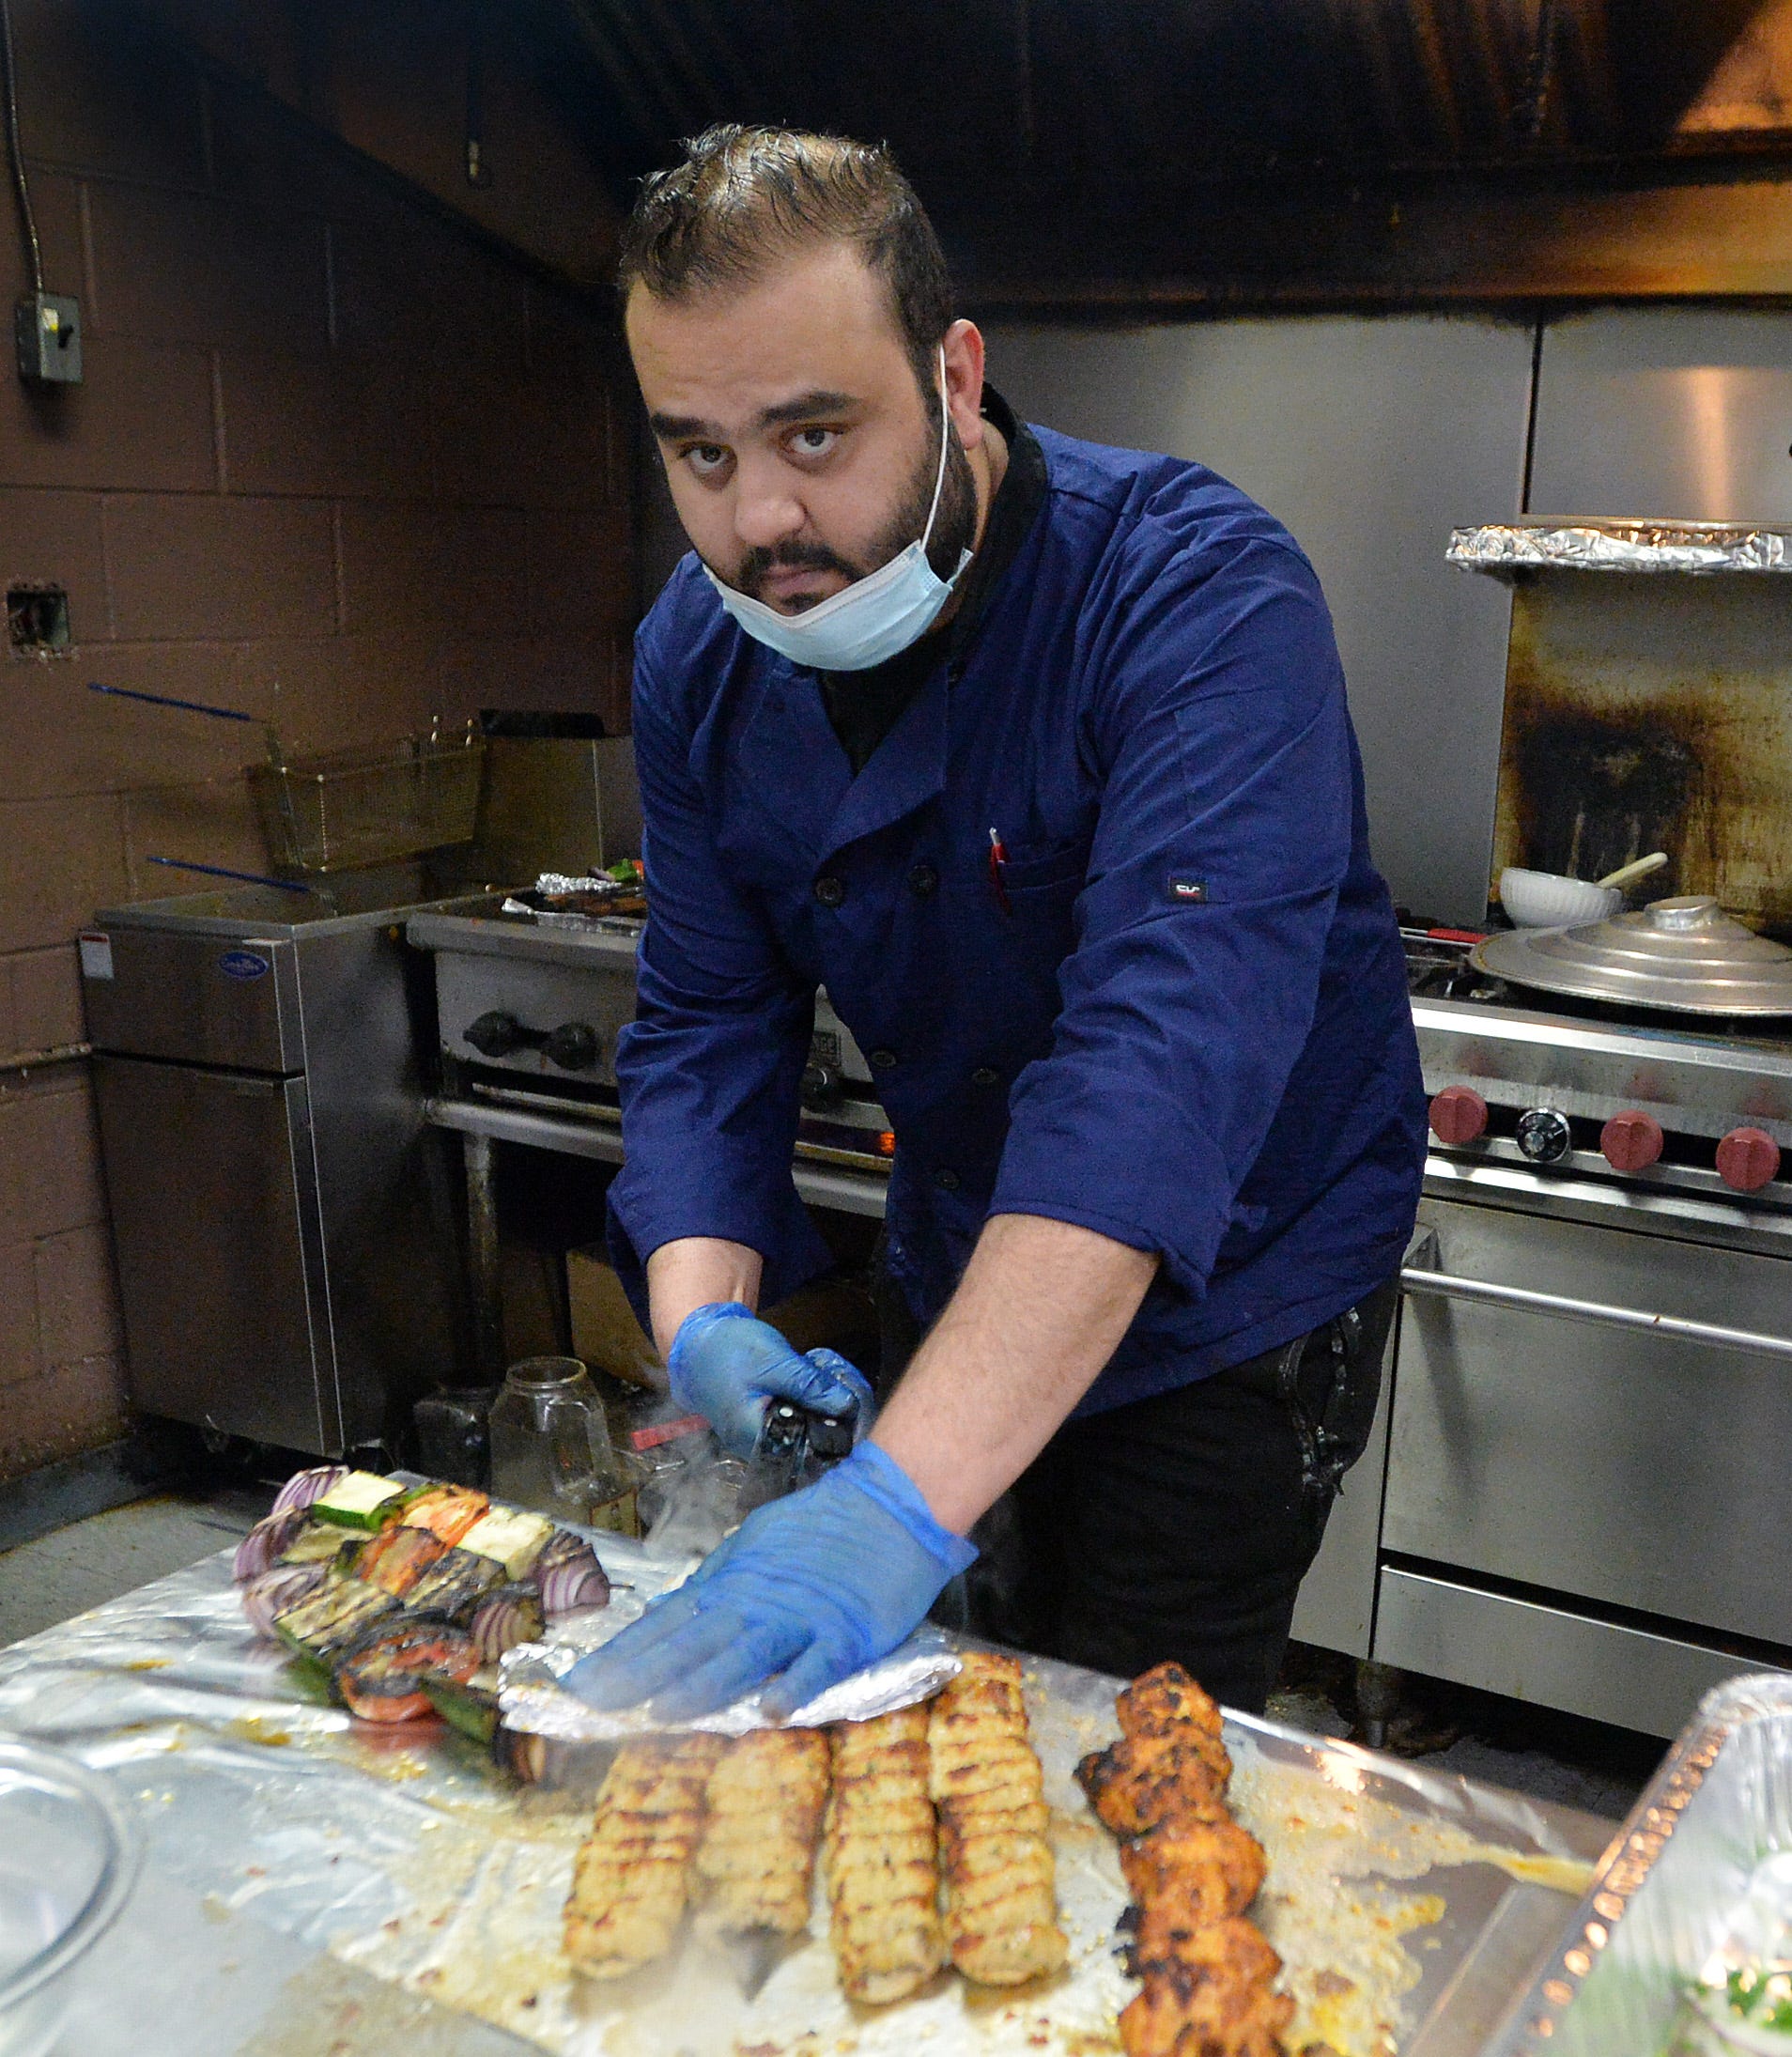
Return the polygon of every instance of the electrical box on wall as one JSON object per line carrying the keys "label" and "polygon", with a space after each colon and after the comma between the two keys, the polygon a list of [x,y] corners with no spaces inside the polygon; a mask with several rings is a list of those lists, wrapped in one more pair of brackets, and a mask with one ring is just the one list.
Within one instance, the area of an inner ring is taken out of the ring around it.
{"label": "electrical box on wall", "polygon": [[71,297],[39,293],[21,298],[14,312],[20,377],[28,381],[41,383],[77,383],[83,379],[79,301]]}

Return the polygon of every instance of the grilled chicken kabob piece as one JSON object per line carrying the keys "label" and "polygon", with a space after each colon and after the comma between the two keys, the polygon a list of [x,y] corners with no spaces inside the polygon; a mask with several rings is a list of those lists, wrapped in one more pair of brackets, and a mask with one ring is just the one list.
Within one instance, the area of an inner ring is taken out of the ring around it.
{"label": "grilled chicken kabob piece", "polygon": [[805,1729],[768,1729],[750,1732],[729,1743],[711,1770],[706,1789],[707,1817],[695,1859],[697,1873],[708,1889],[699,1919],[700,1926],[732,1934],[765,1930],[794,1937],[808,1926],[815,1848],[828,1788],[829,1743],[824,1732]]}
{"label": "grilled chicken kabob piece", "polygon": [[1135,1904],[1132,1965],[1144,1988],[1120,2015],[1121,2042],[1129,2057],[1277,2057],[1293,2003],[1273,1991],[1281,1960],[1244,1913],[1262,1884],[1267,1864],[1260,1844],[1231,1818],[1226,1797],[1232,1766],[1222,1740],[1220,1709],[1180,1665],[1165,1664],[1143,1676],[1117,1698],[1121,1741],[1083,1760],[1076,1772],[1100,1817],[1122,1838],[1121,1869]]}
{"label": "grilled chicken kabob piece", "polygon": [[591,1978],[619,1978],[663,1955],[673,1941],[690,1894],[692,1861],[703,1826],[705,1787],[724,1745],[721,1738],[698,1734],[623,1743],[600,1787],[594,1829],[578,1854],[564,1921],[565,1952],[577,1970]]}
{"label": "grilled chicken kabob piece", "polygon": [[830,1910],[830,1931],[842,1987],[852,2000],[879,2005],[905,1998],[928,1982],[945,1958],[939,1920],[936,1823],[928,1789],[928,1709],[919,1705],[860,1723],[840,1723],[830,1732],[832,1789],[827,1807],[823,1848]]}
{"label": "grilled chicken kabob piece", "polygon": [[928,1731],[932,1794],[939,1814],[946,1895],[946,1939],[952,1963],[965,1976],[980,1984],[1008,1987],[1059,1969],[1067,1957],[1067,1941],[1056,1919],[1055,1871],[1040,1762],[1031,1745],[1017,1658],[972,1652],[933,1704]]}

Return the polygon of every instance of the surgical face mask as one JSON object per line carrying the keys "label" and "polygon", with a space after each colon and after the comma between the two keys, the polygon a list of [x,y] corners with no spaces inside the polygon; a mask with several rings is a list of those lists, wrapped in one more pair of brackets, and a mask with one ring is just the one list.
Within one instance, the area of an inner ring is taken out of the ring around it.
{"label": "surgical face mask", "polygon": [[750,636],[796,663],[830,673],[869,669],[907,648],[932,626],[973,555],[966,548],[950,580],[941,581],[927,560],[927,548],[940,503],[950,440],[943,348],[940,353],[942,430],[939,461],[932,503],[922,535],[876,570],[801,613],[790,616],[734,589],[704,567],[726,612]]}

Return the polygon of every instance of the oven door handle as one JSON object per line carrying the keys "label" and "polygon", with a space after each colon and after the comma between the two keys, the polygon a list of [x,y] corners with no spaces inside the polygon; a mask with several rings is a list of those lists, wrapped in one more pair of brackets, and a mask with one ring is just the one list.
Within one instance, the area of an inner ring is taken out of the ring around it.
{"label": "oven door handle", "polygon": [[1505,1307],[1602,1325],[1641,1331],[1721,1349],[1792,1360],[1792,1339],[1682,1318],[1467,1277],[1410,1263],[1399,1274],[1401,1287],[1407,1292]]}

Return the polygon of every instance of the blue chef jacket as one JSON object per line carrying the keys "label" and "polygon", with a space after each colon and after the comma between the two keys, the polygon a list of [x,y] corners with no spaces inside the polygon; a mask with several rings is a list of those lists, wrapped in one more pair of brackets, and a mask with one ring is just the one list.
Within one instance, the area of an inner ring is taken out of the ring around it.
{"label": "blue chef jacket", "polygon": [[[1044,503],[961,656],[939,664],[856,778],[827,719],[816,675],[754,642],[727,619],[693,555],[676,570],[637,636],[634,715],[650,914],[640,952],[639,1015],[617,1049],[626,1163],[610,1189],[611,1254],[639,1302],[644,1259],[674,1237],[725,1237],[764,1254],[764,1301],[774,1303],[829,1262],[791,1183],[792,1152],[818,982],[869,1059],[897,1140],[888,1204],[888,1265],[922,1322],[940,1311],[991,1212],[1047,1215],[1162,1256],[1133,1327],[1078,1411],[1093,1411],[1177,1386],[1294,1338],[1352,1305],[1395,1272],[1414,1220],[1425,1148],[1422,1092],[1397,924],[1368,848],[1360,765],[1328,612],[1312,568],[1286,531],[1237,489],[1200,466],[1038,431],[1049,476]],[[992,876],[992,827],[1008,861]]]}

